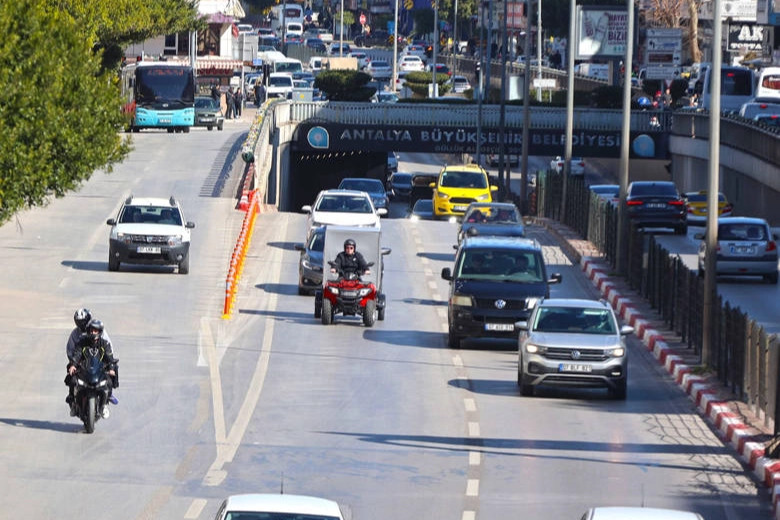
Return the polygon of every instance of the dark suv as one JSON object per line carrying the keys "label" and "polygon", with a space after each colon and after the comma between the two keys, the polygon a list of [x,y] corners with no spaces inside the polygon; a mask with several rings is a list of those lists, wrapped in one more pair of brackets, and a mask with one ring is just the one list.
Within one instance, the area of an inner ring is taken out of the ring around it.
{"label": "dark suv", "polygon": [[626,200],[628,217],[640,228],[654,227],[669,228],[674,228],[675,234],[683,235],[687,233],[687,206],[683,198],[673,182],[665,181],[634,181],[628,187]]}
{"label": "dark suv", "polygon": [[539,299],[549,297],[549,284],[560,283],[562,278],[558,272],[548,277],[541,247],[537,241],[525,238],[476,236],[465,238],[458,247],[453,269],[445,268],[440,272],[443,279],[450,281],[450,293],[448,302],[448,345],[452,348],[458,348],[462,339],[484,337],[517,338],[519,329],[514,324],[527,319]]}

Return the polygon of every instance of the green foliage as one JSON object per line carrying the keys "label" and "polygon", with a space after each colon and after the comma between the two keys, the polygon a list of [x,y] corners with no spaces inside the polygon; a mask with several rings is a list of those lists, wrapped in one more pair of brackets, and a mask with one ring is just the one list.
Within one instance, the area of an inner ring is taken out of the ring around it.
{"label": "green foliage", "polygon": [[[0,30],[4,36],[0,42],[0,136],[0,210],[0,223],[5,222],[20,210],[46,204],[51,196],[59,197],[75,189],[97,169],[109,170],[127,155],[129,148],[119,135],[124,123],[119,108],[121,103],[116,73],[101,69],[101,52],[95,52],[96,26],[86,30],[66,9],[52,9],[48,0],[15,0],[0,3]],[[79,2],[82,8],[99,2]]]}
{"label": "green foliage", "polygon": [[319,89],[326,94],[329,100],[338,101],[368,101],[376,91],[375,88],[366,86],[371,79],[371,75],[355,70],[323,70],[317,76],[315,80],[315,87]]}
{"label": "green foliage", "polygon": [[[426,97],[428,96],[429,85],[433,82],[433,74],[430,72],[417,71],[415,72],[411,72],[406,75],[405,84],[411,91],[418,95]],[[436,81],[439,86],[439,95],[443,95],[450,91],[451,86],[449,84],[445,84],[450,77],[445,74],[440,73],[436,75]]]}
{"label": "green foliage", "polygon": [[414,22],[414,33],[415,37],[421,37],[429,34],[433,35],[434,25],[434,13],[432,9],[416,9],[412,11]]}

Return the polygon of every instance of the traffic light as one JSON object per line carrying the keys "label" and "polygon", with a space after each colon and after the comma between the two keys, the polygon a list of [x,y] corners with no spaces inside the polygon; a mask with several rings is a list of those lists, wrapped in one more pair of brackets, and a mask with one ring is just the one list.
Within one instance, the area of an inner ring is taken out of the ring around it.
{"label": "traffic light", "polygon": [[481,71],[481,62],[479,61],[478,60],[475,64],[475,73],[478,77],[480,75]]}

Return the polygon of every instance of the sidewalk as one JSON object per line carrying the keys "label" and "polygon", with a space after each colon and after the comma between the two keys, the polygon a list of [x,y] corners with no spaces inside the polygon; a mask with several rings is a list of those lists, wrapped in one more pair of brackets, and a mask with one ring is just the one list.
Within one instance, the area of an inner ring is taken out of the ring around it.
{"label": "sidewalk", "polygon": [[535,223],[545,227],[560,243],[565,252],[575,264],[580,266],[602,295],[612,306],[623,321],[635,328],[635,334],[682,389],[690,396],[699,411],[718,432],[723,442],[736,450],[739,458],[770,491],[776,520],[780,520],[780,460],[765,458],[766,445],[773,438],[773,432],[757,414],[714,378],[700,370],[698,354],[688,347],[674,331],[668,328],[666,324],[644,299],[628,286],[624,279],[613,274],[612,269],[595,246],[561,223],[547,218],[535,218]]}

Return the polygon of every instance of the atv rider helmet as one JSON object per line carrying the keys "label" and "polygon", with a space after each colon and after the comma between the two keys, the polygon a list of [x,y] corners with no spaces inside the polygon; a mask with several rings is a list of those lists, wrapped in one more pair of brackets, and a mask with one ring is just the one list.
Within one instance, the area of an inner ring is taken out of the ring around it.
{"label": "atv rider helmet", "polygon": [[347,252],[348,248],[352,247],[353,253],[356,249],[356,244],[355,240],[351,239],[347,239],[344,243],[344,251]]}
{"label": "atv rider helmet", "polygon": [[74,321],[76,325],[82,333],[86,333],[87,329],[87,326],[92,319],[91,311],[86,308],[79,308],[74,314]]}
{"label": "atv rider helmet", "polygon": [[86,331],[90,338],[93,343],[97,342],[97,340],[101,337],[104,330],[104,326],[101,320],[95,319],[91,319],[88,324]]}

